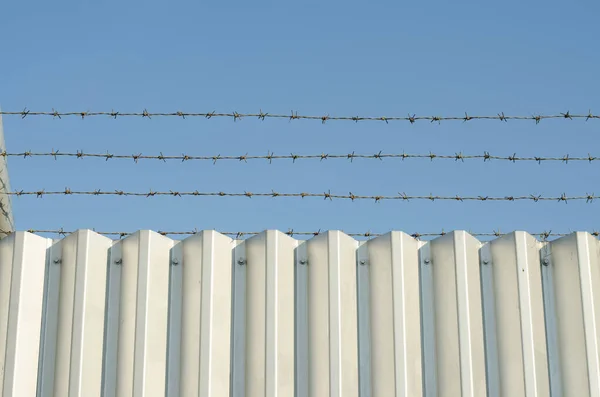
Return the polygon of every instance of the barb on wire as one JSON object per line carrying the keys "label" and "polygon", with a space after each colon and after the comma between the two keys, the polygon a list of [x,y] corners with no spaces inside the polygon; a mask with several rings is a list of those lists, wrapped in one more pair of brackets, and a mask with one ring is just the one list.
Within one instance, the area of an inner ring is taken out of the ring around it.
{"label": "barb on wire", "polygon": [[570,162],[590,162],[599,161],[600,157],[590,155],[572,157],[568,154],[561,156],[519,156],[515,153],[511,155],[493,155],[486,151],[482,154],[464,154],[460,152],[448,154],[423,153],[419,154],[401,153],[385,153],[381,151],[372,154],[340,153],[332,154],[328,153],[312,154],[305,155],[292,153],[288,155],[276,155],[269,151],[267,155],[251,155],[247,153],[242,155],[190,155],[186,154],[176,155],[163,155],[162,151],[159,155],[144,155],[140,153],[129,154],[97,153],[86,153],[82,150],[62,153],[54,149],[49,152],[34,152],[30,151],[18,152],[8,152],[0,150],[0,157],[21,157],[26,159],[36,157],[53,157],[56,161],[57,157],[85,158],[99,158],[107,161],[111,159],[130,160],[138,164],[139,160],[159,160],[164,162],[168,160],[187,161],[210,161],[215,164],[221,160],[232,160],[246,163],[250,160],[267,160],[270,164],[274,160],[290,160],[294,163],[298,160],[314,160],[343,159],[352,161],[356,159],[369,159],[382,160],[386,158],[406,160],[406,159],[451,160],[464,162],[464,160],[481,160],[485,162],[493,160],[516,162],[561,162],[566,164]]}
{"label": "barb on wire", "polygon": [[320,115],[301,115],[292,109],[291,114],[272,114],[261,110],[257,113],[241,113],[234,111],[229,113],[205,112],[185,112],[181,111],[167,112],[151,112],[144,108],[141,112],[95,111],[72,111],[60,112],[56,110],[48,111],[31,111],[26,108],[21,111],[0,111],[0,115],[17,115],[23,118],[37,116],[49,116],[60,119],[64,117],[73,116],[81,117],[82,119],[95,116],[106,116],[116,119],[120,117],[138,117],[151,119],[155,117],[179,117],[183,119],[191,117],[202,117],[209,119],[218,117],[231,119],[235,122],[247,117],[256,118],[263,121],[268,118],[273,118],[293,120],[317,120],[324,124],[328,121],[381,121],[387,124],[391,121],[407,121],[412,124],[421,120],[440,123],[442,121],[461,121],[465,122],[475,120],[497,120],[506,122],[510,120],[528,120],[533,121],[537,124],[546,119],[565,119],[569,120],[578,119],[599,119],[600,115],[595,115],[590,111],[586,114],[573,114],[569,111],[563,113],[540,115],[506,115],[502,112],[492,115],[471,115],[466,112],[464,116],[419,116],[412,114],[403,117],[397,116],[332,116],[328,114]]}
{"label": "barb on wire", "polygon": [[[28,229],[27,232],[35,234],[51,234],[63,237],[75,232],[73,231],[65,231],[62,227],[58,229]],[[312,237],[317,236],[325,232],[321,229],[314,231],[295,231],[289,228],[284,234],[292,237],[296,236],[301,237]],[[253,236],[262,233],[262,231],[218,231],[219,233],[240,239],[246,237]],[[202,230],[195,229],[186,231],[166,231],[158,230],[157,233],[166,236],[186,236],[198,234]],[[571,234],[573,232],[565,233],[558,233],[550,231],[544,231],[530,234],[545,241],[552,237],[563,237]],[[418,240],[425,238],[432,238],[444,236],[448,233],[443,230],[439,232],[411,233],[412,237]],[[346,232],[342,231],[350,237],[368,238],[373,238],[384,235],[386,233],[360,232]],[[134,234],[136,232],[114,231],[98,231],[91,229],[96,233],[109,236],[117,236],[121,238]],[[468,231],[468,233],[476,237],[500,237],[507,234],[499,231],[485,232],[481,233]],[[600,237],[600,232],[591,230],[590,234],[596,237]],[[9,234],[14,231],[6,231],[0,230],[0,233],[4,233]]]}
{"label": "barb on wire", "polygon": [[408,201],[412,200],[447,201],[479,201],[483,202],[498,201],[531,201],[535,202],[548,201],[554,201],[563,202],[584,200],[589,203],[600,197],[592,193],[578,196],[567,196],[565,192],[559,196],[526,195],[514,196],[463,196],[457,195],[453,196],[433,195],[411,195],[401,192],[396,195],[356,195],[351,192],[347,194],[334,194],[329,191],[321,193],[306,192],[281,193],[276,191],[255,193],[250,191],[238,192],[202,192],[197,190],[193,191],[164,191],[130,192],[121,190],[105,191],[99,189],[94,191],[75,191],[68,188],[58,191],[47,191],[43,189],[31,191],[17,190],[10,192],[0,192],[0,195],[20,196],[35,196],[39,198],[51,195],[75,195],[151,197],[164,196],[181,197],[185,196],[206,197],[269,197],[273,198],[284,197],[306,198],[304,197],[321,198],[329,201],[336,199],[356,201],[361,200],[370,200],[376,202],[391,200]]}

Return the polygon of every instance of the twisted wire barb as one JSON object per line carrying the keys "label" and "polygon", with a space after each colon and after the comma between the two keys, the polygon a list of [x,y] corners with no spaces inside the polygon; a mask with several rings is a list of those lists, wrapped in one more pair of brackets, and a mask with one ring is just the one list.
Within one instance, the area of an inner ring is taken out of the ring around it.
{"label": "twisted wire barb", "polygon": [[[28,229],[27,232],[34,233],[55,234],[63,237],[75,232],[73,231],[66,231],[62,228],[58,229]],[[283,233],[291,237],[296,236],[304,236],[313,237],[326,232],[320,229],[312,232],[304,231],[299,232],[289,229]],[[558,233],[550,231],[545,231],[537,233],[530,233],[534,236],[540,237],[543,241],[551,237],[563,237],[571,234],[571,232]],[[260,234],[263,231],[240,232],[217,231],[221,234],[231,236],[237,239]],[[194,235],[200,233],[202,230],[194,229],[187,231],[164,231],[158,230],[157,233],[165,236],[170,235]],[[341,231],[351,237],[373,238],[384,235],[386,233],[375,233],[368,231],[363,233],[353,232],[348,232]],[[440,232],[414,233],[409,235],[418,240],[426,237],[439,237],[448,234],[443,230]],[[469,234],[478,237],[500,237],[507,234],[495,229],[494,231],[481,233],[468,231]],[[134,234],[136,232],[98,231],[91,229],[96,233],[109,236],[117,236],[121,238]],[[600,237],[600,232],[593,230],[590,234],[596,237]],[[14,232],[0,230],[0,233],[4,233],[9,234]]]}
{"label": "twisted wire barb", "polygon": [[548,201],[564,202],[585,200],[588,204],[600,197],[593,194],[588,194],[577,196],[567,196],[565,192],[559,196],[526,195],[516,196],[463,196],[457,195],[453,196],[429,195],[408,195],[402,192],[395,195],[356,195],[351,192],[347,195],[339,194],[334,194],[329,191],[321,193],[310,193],[306,192],[292,193],[281,193],[276,191],[255,193],[251,192],[211,192],[189,191],[165,191],[129,192],[121,190],[105,191],[99,189],[94,191],[75,191],[68,188],[61,191],[45,191],[44,189],[33,191],[18,190],[10,192],[0,192],[0,195],[19,196],[34,196],[41,198],[50,195],[122,196],[145,197],[165,196],[178,197],[188,196],[205,197],[245,197],[249,198],[256,197],[293,197],[300,198],[311,197],[322,198],[326,200],[343,199],[354,201],[359,200],[371,200],[378,202],[385,200],[399,200],[403,201],[418,200],[427,200],[434,201],[438,200],[461,201],[531,201],[535,202]]}
{"label": "twisted wire barb", "polygon": [[49,116],[60,119],[64,117],[74,116],[83,118],[97,116],[107,116],[115,119],[119,117],[139,117],[151,119],[153,117],[179,117],[183,119],[187,117],[203,117],[207,119],[220,117],[231,118],[234,122],[247,117],[256,118],[263,121],[268,118],[296,120],[320,120],[323,124],[329,121],[382,121],[387,123],[391,121],[407,121],[412,124],[417,121],[426,120],[432,122],[450,121],[497,120],[503,121],[514,120],[533,120],[536,124],[545,119],[583,119],[587,120],[600,118],[600,115],[593,115],[590,110],[587,114],[572,114],[568,111],[564,113],[543,115],[516,115],[512,116],[506,115],[502,112],[495,115],[469,115],[466,111],[464,116],[419,116],[412,114],[403,117],[395,116],[382,116],[376,117],[354,116],[306,115],[299,115],[297,111],[293,111],[289,114],[272,114],[259,111],[259,113],[239,113],[235,111],[229,113],[205,112],[185,112],[181,111],[169,112],[150,112],[145,109],[141,112],[95,111],[76,111],[60,112],[54,109],[50,112],[38,111],[31,111],[26,108],[21,111],[0,111],[0,115],[18,115],[22,118],[33,116]]}
{"label": "twisted wire barb", "polygon": [[100,153],[86,153],[82,151],[60,153],[57,149],[49,152],[35,152],[29,151],[8,153],[4,150],[0,152],[0,157],[20,157],[24,158],[41,157],[52,157],[56,160],[60,157],[83,158],[101,158],[107,161],[111,159],[132,160],[136,163],[140,160],[160,160],[164,162],[168,160],[189,161],[212,161],[215,165],[219,160],[230,161],[267,160],[270,164],[274,160],[290,160],[294,161],[307,159],[312,160],[345,159],[352,161],[356,159],[375,159],[382,160],[386,158],[404,159],[428,159],[432,161],[439,159],[459,161],[479,159],[485,161],[498,160],[511,162],[534,161],[540,163],[549,161],[554,162],[590,162],[599,161],[600,157],[590,155],[572,157],[568,154],[561,156],[517,156],[516,153],[507,156],[493,155],[486,151],[482,154],[465,154],[458,152],[451,154],[436,154],[431,152],[426,154],[394,153],[384,153],[380,151],[373,154],[341,153],[335,154],[325,153],[304,155],[291,153],[287,155],[276,155],[270,151],[265,155],[222,155],[163,155],[161,151],[159,155],[128,154]]}

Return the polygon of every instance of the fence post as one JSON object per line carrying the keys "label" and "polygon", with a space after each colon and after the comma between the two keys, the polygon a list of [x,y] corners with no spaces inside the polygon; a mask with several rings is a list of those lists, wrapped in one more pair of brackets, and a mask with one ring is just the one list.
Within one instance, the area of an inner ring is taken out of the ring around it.
{"label": "fence post", "polygon": [[[10,193],[10,186],[7,160],[7,156],[0,156],[0,238],[4,238],[9,234],[14,231],[14,225],[11,201],[11,197],[5,193]],[[0,152],[5,153],[6,150],[4,136],[2,120],[2,114],[0,114]]]}

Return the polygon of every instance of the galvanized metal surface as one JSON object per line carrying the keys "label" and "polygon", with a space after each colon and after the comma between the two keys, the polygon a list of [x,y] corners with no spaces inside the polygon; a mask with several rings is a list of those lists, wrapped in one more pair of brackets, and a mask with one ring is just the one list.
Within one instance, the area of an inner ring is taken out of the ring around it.
{"label": "galvanized metal surface", "polygon": [[18,231],[0,242],[0,384],[3,396],[316,396],[600,396],[600,243],[588,233],[577,233],[545,244],[520,231],[484,244],[461,230],[428,242],[419,242],[397,231],[363,243],[338,232],[329,232],[307,241],[295,240],[278,231],[269,231],[241,242],[208,230],[179,242],[146,230],[117,242],[89,231],[80,231],[57,241]]}

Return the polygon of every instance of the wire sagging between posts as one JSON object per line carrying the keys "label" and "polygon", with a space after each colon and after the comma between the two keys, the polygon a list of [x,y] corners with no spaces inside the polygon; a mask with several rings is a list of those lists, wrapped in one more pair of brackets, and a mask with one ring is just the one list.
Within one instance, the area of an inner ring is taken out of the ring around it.
{"label": "wire sagging between posts", "polygon": [[382,151],[372,154],[342,153],[334,154],[326,153],[302,155],[302,154],[277,155],[269,151],[266,155],[220,155],[211,155],[207,156],[182,154],[178,155],[163,155],[161,151],[159,155],[128,154],[100,153],[86,153],[82,150],[75,152],[68,152],[62,153],[54,149],[49,152],[36,152],[28,151],[11,153],[4,151],[0,151],[0,157],[20,157],[24,158],[43,157],[53,157],[56,161],[59,157],[80,158],[99,158],[107,161],[112,159],[123,160],[133,160],[136,164],[140,160],[179,161],[183,162],[190,161],[211,161],[214,165],[219,161],[232,161],[246,162],[250,160],[267,160],[270,164],[274,160],[290,160],[294,163],[298,160],[312,160],[345,159],[351,162],[355,159],[369,159],[382,160],[387,158],[404,160],[408,159],[451,160],[464,162],[466,160],[481,160],[485,162],[495,160],[513,162],[561,162],[566,164],[570,162],[591,162],[600,161],[600,157],[590,155],[573,157],[568,154],[561,156],[518,156],[514,153],[507,156],[493,155],[486,151],[482,154],[464,154],[460,152],[452,154],[436,154],[431,152],[426,154],[394,153],[386,153]]}
{"label": "wire sagging between posts", "polygon": [[360,200],[371,200],[375,202],[390,200],[408,201],[413,200],[427,200],[431,201],[442,200],[463,202],[468,201],[479,201],[483,202],[498,201],[530,201],[534,202],[549,201],[565,202],[572,201],[585,201],[589,204],[600,197],[593,194],[588,194],[577,196],[567,196],[565,192],[559,196],[526,195],[516,196],[471,196],[413,195],[402,193],[395,195],[356,195],[351,192],[347,195],[341,194],[334,194],[330,192],[316,193],[301,192],[293,193],[281,193],[276,191],[255,193],[246,191],[242,192],[212,192],[190,191],[164,191],[130,192],[121,190],[107,191],[100,190],[88,191],[77,191],[66,188],[61,191],[45,191],[44,189],[32,191],[18,190],[10,192],[0,192],[0,195],[19,196],[35,196],[39,198],[52,195],[68,196],[73,195],[96,196],[110,196],[153,197],[160,196],[181,197],[185,196],[204,197],[245,197],[250,198],[254,197],[289,198],[293,197],[298,198],[312,197],[328,200],[339,199],[355,201]]}
{"label": "wire sagging between posts", "polygon": [[97,111],[76,111],[60,112],[54,109],[50,112],[38,111],[31,111],[26,108],[21,111],[0,111],[0,115],[17,115],[23,118],[35,116],[48,116],[60,119],[64,117],[74,116],[83,118],[98,116],[106,116],[116,119],[120,117],[138,117],[151,119],[153,117],[179,117],[183,119],[187,117],[200,117],[208,119],[215,118],[231,118],[234,122],[246,118],[257,118],[264,121],[266,118],[296,120],[318,120],[324,124],[328,121],[382,121],[387,123],[391,121],[407,121],[412,124],[421,120],[433,122],[450,121],[495,120],[503,121],[516,120],[532,120],[537,124],[546,119],[583,119],[587,120],[594,119],[600,119],[600,115],[593,115],[590,110],[587,114],[572,114],[568,111],[564,113],[541,115],[506,115],[502,112],[495,115],[469,115],[466,111],[464,116],[419,116],[412,114],[403,117],[395,116],[381,116],[377,117],[351,116],[309,115],[300,115],[297,111],[293,111],[289,114],[274,114],[266,113],[261,110],[257,113],[239,113],[235,111],[229,113],[205,112],[185,112],[181,111],[169,112],[150,112],[145,109],[141,112]]}

